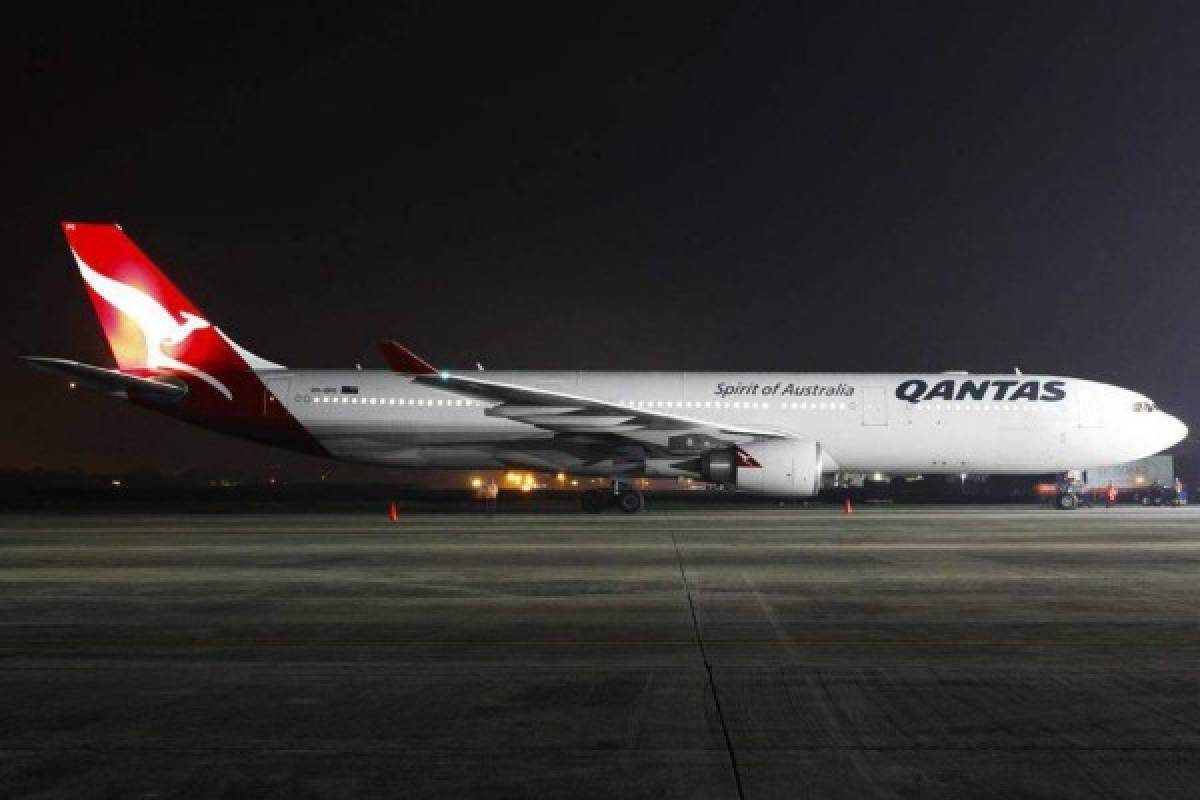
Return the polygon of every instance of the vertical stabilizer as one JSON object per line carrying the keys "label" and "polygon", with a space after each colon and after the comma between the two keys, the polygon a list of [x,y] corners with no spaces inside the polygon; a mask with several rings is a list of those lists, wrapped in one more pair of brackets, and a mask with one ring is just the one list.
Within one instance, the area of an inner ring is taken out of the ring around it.
{"label": "vertical stabilizer", "polygon": [[65,222],[63,230],[119,368],[123,371],[176,374],[197,379],[230,400],[232,394],[220,374],[281,367],[243,350],[214,326],[125,234],[119,225]]}

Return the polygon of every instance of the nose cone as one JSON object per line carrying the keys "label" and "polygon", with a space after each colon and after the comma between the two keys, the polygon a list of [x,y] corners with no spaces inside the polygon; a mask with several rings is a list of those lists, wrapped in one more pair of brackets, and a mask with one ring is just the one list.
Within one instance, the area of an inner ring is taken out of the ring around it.
{"label": "nose cone", "polygon": [[1188,429],[1186,425],[1176,417],[1163,413],[1160,423],[1162,442],[1160,450],[1164,450],[1176,444],[1184,439],[1188,433]]}

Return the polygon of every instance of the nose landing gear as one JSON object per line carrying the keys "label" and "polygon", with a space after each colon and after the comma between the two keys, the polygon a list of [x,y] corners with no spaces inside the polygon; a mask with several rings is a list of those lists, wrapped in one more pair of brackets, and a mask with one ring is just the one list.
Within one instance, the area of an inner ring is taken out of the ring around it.
{"label": "nose landing gear", "polygon": [[1056,495],[1055,504],[1056,508],[1063,510],[1075,510],[1079,505],[1077,495],[1072,492],[1063,492]]}
{"label": "nose landing gear", "polygon": [[1056,483],[1056,493],[1054,503],[1054,507],[1060,510],[1076,510],[1081,504],[1081,494],[1085,489],[1080,470],[1072,470],[1058,476]]}

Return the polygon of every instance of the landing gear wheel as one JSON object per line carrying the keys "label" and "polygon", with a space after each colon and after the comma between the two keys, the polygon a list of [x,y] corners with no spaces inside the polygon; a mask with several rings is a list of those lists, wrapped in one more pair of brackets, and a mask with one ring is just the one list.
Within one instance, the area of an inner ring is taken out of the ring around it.
{"label": "landing gear wheel", "polygon": [[621,511],[628,513],[636,513],[644,509],[644,499],[641,493],[631,490],[626,490],[619,493],[617,503]]}
{"label": "landing gear wheel", "polygon": [[611,496],[609,492],[605,490],[588,490],[583,493],[581,499],[583,512],[592,513],[602,513],[610,504],[611,500]]}
{"label": "landing gear wheel", "polygon": [[1067,492],[1057,495],[1056,500],[1056,508],[1063,510],[1075,510],[1078,506],[1078,499],[1076,495],[1072,493]]}

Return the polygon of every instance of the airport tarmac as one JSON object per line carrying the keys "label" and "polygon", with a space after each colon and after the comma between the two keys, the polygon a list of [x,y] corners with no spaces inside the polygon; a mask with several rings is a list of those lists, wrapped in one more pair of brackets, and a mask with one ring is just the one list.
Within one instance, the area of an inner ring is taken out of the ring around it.
{"label": "airport tarmac", "polygon": [[1200,512],[1192,509],[862,509],[851,515],[823,509],[585,515],[475,515],[373,516],[0,516],[0,795],[59,797],[277,796],[692,798],[898,797],[1196,797],[1200,788]]}

